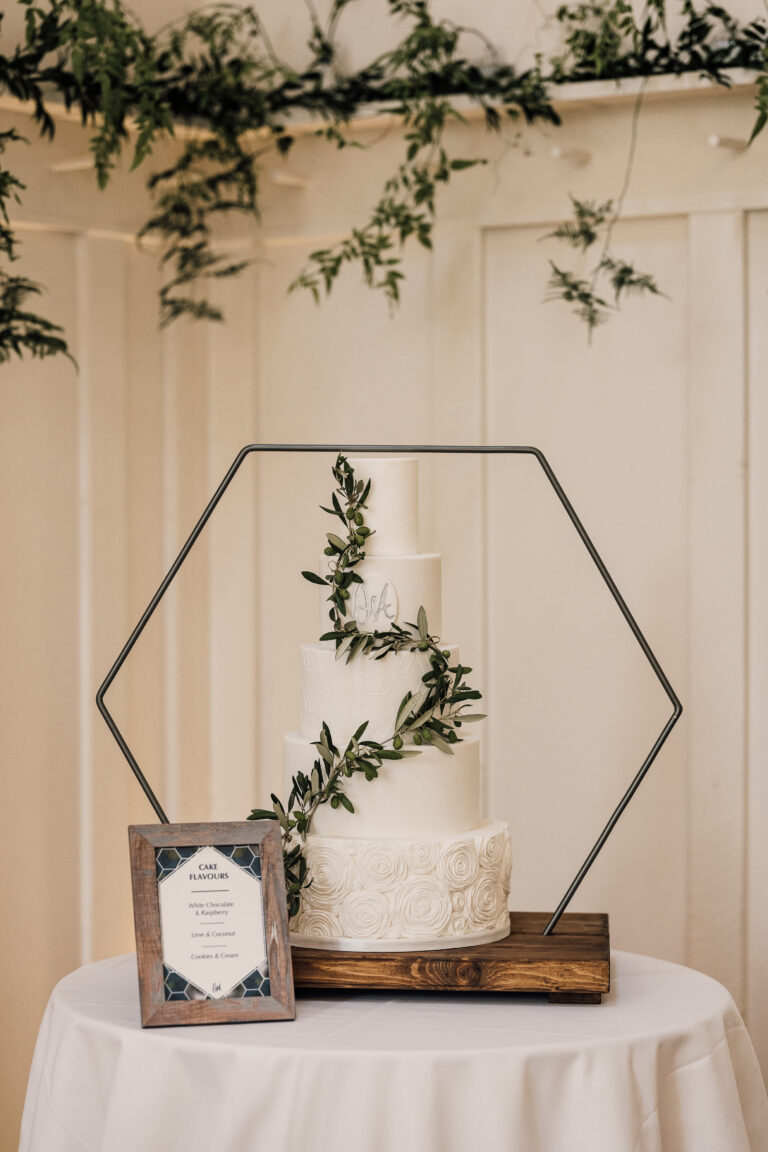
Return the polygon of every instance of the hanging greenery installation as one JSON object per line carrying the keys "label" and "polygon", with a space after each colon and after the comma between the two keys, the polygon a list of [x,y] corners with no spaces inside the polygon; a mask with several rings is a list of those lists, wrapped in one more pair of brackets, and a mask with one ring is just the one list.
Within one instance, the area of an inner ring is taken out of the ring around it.
{"label": "hanging greenery installation", "polygon": [[[506,122],[559,124],[553,93],[563,83],[695,72],[724,85],[732,67],[753,69],[757,87],[755,136],[768,120],[765,22],[759,19],[743,26],[718,5],[681,4],[682,27],[671,37],[663,0],[649,0],[639,17],[627,0],[602,0],[559,7],[553,18],[561,31],[562,50],[520,72],[505,61],[481,33],[434,16],[429,0],[387,0],[387,14],[397,25],[399,42],[353,73],[344,71],[339,60],[339,31],[346,8],[359,0],[333,0],[325,23],[308,4],[306,11],[308,60],[297,68],[277,54],[257,10],[221,2],[196,12],[152,36],[119,0],[17,0],[25,15],[23,40],[0,57],[0,90],[27,105],[42,137],[54,136],[56,102],[76,111],[89,131],[96,178],[103,189],[126,149],[133,169],[146,165],[161,142],[174,137],[180,123],[195,126],[195,135],[179,139],[174,161],[147,177],[154,209],[138,236],[158,240],[165,277],[160,296],[160,319],[163,326],[180,317],[222,319],[203,289],[209,281],[238,275],[247,262],[232,258],[215,245],[215,224],[225,214],[240,214],[258,222],[261,166],[269,155],[289,153],[294,143],[290,125],[302,117],[333,148],[351,147],[350,123],[371,106],[397,116],[402,124],[403,157],[368,214],[341,242],[315,250],[290,286],[321,299],[348,265],[360,267],[364,282],[395,304],[400,298],[402,248],[411,241],[431,248],[439,189],[460,173],[485,161],[449,154],[448,127],[462,119],[456,98],[479,108],[491,132]],[[591,331],[632,292],[660,293],[651,275],[638,271],[613,251],[612,239],[630,177],[643,89],[641,84],[633,119],[624,189],[611,201],[573,201],[574,216],[552,234],[571,248],[599,253],[587,278],[551,261],[549,298],[568,301]],[[41,357],[68,352],[62,329],[29,309],[40,286],[10,271],[19,254],[10,216],[25,188],[6,166],[24,139],[14,127],[0,134],[0,361],[25,353]]]}

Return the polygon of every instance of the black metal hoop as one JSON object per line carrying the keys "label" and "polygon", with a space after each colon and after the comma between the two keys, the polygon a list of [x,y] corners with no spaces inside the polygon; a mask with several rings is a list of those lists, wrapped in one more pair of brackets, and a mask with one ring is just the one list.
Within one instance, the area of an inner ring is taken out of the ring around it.
{"label": "black metal hoop", "polygon": [[682,712],[682,706],[673,689],[544,455],[539,449],[529,446],[408,445],[249,444],[240,450],[103,681],[96,695],[97,706],[160,821],[164,823],[170,822],[104,702],[104,697],[133,647],[246,457],[252,453],[291,452],[319,453],[328,452],[401,454],[406,453],[430,454],[531,455],[537,460],[673,706],[672,713],[545,927],[544,936],[551,933],[634,795]]}

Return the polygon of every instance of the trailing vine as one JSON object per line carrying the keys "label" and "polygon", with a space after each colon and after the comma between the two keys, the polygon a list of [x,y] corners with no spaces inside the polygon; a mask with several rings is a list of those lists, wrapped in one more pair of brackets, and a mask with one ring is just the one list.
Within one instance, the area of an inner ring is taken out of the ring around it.
{"label": "trailing vine", "polygon": [[[24,350],[39,359],[59,353],[68,354],[61,327],[29,311],[28,302],[31,297],[39,295],[42,290],[39,285],[25,277],[12,275],[5,268],[0,268],[0,363],[7,362],[13,354],[20,356]],[[19,201],[24,185],[8,171],[0,168],[0,255],[10,263],[18,260],[16,239],[12,230],[9,214],[9,204]],[[9,144],[22,142],[23,138],[13,129],[0,132],[0,158]]]}
{"label": "trailing vine", "polygon": [[426,655],[429,666],[416,693],[407,692],[398,707],[390,736],[382,742],[365,739],[368,720],[360,725],[342,751],[335,745],[328,724],[323,722],[318,740],[313,743],[318,752],[310,774],[299,772],[293,779],[286,804],[272,793],[272,809],[255,808],[247,819],[271,819],[279,821],[282,835],[289,915],[298,913],[301,891],[309,882],[303,844],[318,806],[327,803],[354,813],[354,806],[344,791],[345,781],[359,773],[372,783],[385,760],[400,760],[417,754],[425,744],[452,756],[452,745],[461,741],[461,725],[482,719],[482,714],[468,711],[482,695],[464,681],[472,669],[459,663],[451,667],[449,651],[440,648],[438,638],[430,635],[425,609],[420,607],[416,623],[383,631],[361,632],[355,620],[345,620],[351,587],[363,580],[355,570],[365,557],[365,546],[373,531],[365,523],[364,511],[372,483],[355,478],[354,469],[340,453],[332,469],[337,486],[332,495],[332,507],[320,507],[343,522],[345,537],[328,532],[325,553],[329,558],[329,572],[323,577],[309,571],[301,573],[309,582],[329,587],[330,618],[334,627],[319,639],[335,641],[337,659],[345,658],[347,663],[359,656],[378,660],[395,651],[419,651]]}
{"label": "trailing vine", "polygon": [[[560,6],[555,16],[563,48],[521,73],[501,59],[482,34],[433,16],[429,0],[387,0],[387,11],[403,30],[398,44],[353,73],[343,72],[336,42],[345,11],[354,0],[333,0],[325,23],[308,5],[308,61],[299,68],[278,56],[256,10],[222,2],[192,13],[179,23],[150,36],[120,0],[16,0],[25,12],[25,40],[0,58],[0,90],[31,104],[33,119],[44,138],[54,135],[53,98],[78,111],[90,134],[97,182],[103,189],[126,147],[133,167],[145,166],[161,140],[174,137],[176,123],[193,124],[197,136],[180,142],[176,160],[147,179],[154,208],[139,237],[159,240],[165,277],[159,300],[162,325],[182,316],[222,319],[204,290],[213,281],[240,273],[248,261],[229,257],[215,245],[216,220],[231,212],[259,220],[260,166],[269,155],[289,153],[294,144],[290,121],[297,115],[317,119],[317,134],[334,147],[349,146],[348,126],[355,115],[372,104],[401,118],[404,127],[402,160],[363,221],[340,243],[315,250],[290,287],[310,291],[316,299],[329,292],[346,266],[359,266],[366,283],[394,303],[400,296],[402,247],[412,241],[431,248],[439,189],[460,172],[485,161],[448,154],[447,127],[461,118],[454,99],[460,95],[482,109],[488,129],[497,130],[505,120],[559,124],[551,92],[561,83],[695,72],[727,86],[729,68],[753,69],[758,84],[753,139],[768,122],[768,37],[763,19],[742,25],[719,4],[681,2],[682,26],[673,38],[668,31],[665,0],[648,0],[638,16],[627,0],[597,0]],[[612,250],[612,233],[621,210],[622,192],[602,214],[597,203],[573,200],[575,216],[552,235],[586,251],[584,221],[601,238],[600,255],[585,276],[552,260],[548,298],[568,301],[591,330],[631,292],[659,293],[652,276],[637,270]],[[28,310],[39,286],[0,268],[0,360],[27,352],[41,357],[67,351],[60,328]],[[18,256],[7,207],[23,193],[23,184],[6,169],[0,167],[0,258],[10,263]],[[14,129],[1,134],[0,154],[23,140]],[[636,135],[641,92],[631,130]]]}
{"label": "trailing vine", "polygon": [[[637,270],[634,265],[612,253],[612,241],[614,229],[622,214],[624,200],[630,184],[637,141],[638,123],[647,80],[645,76],[634,104],[628,156],[622,189],[616,202],[610,200],[600,204],[571,197],[574,210],[573,220],[561,223],[550,235],[585,253],[600,240],[599,256],[585,279],[578,278],[574,273],[563,269],[550,260],[551,271],[545,300],[562,300],[574,305],[573,312],[586,326],[590,340],[593,330],[607,319],[611,310],[618,310],[625,295],[644,292],[654,295],[663,295],[652,276]],[[611,302],[598,293],[605,282],[614,295]]]}
{"label": "trailing vine", "polygon": [[563,50],[549,60],[548,78],[554,83],[639,77],[643,80],[634,104],[623,187],[617,198],[602,203],[571,198],[574,216],[549,235],[584,253],[599,241],[599,255],[585,276],[551,261],[546,301],[565,300],[590,333],[618,309],[626,295],[641,293],[664,296],[653,277],[615,254],[612,247],[614,228],[620,218],[632,175],[640,114],[648,78],[654,75],[697,73],[720,85],[729,86],[728,69],[749,68],[758,74],[757,116],[752,129],[750,144],[768,122],[768,35],[762,18],[742,26],[722,5],[707,3],[700,9],[690,0],[682,0],[683,24],[674,40],[669,34],[665,0],[647,0],[638,16],[628,0],[592,0],[582,3],[561,5],[554,16],[562,34]]}

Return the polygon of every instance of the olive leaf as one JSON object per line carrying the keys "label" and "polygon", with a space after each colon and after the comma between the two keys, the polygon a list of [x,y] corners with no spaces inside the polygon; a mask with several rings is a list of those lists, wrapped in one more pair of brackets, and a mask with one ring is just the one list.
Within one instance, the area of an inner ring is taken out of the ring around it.
{"label": "olive leaf", "polygon": [[305,570],[300,573],[306,580],[324,587],[326,586],[327,582],[325,578],[311,571]]}
{"label": "olive leaf", "polygon": [[428,629],[426,612],[422,604],[419,608],[417,616],[417,627],[420,639],[425,642],[428,638]]}

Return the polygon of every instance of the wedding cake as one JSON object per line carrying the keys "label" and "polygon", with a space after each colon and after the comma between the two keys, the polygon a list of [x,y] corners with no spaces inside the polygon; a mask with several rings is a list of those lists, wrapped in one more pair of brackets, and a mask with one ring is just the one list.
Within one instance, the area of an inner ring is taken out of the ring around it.
{"label": "wedding cake", "polygon": [[[352,629],[339,649],[339,637],[302,645],[299,729],[284,736],[284,769],[288,789],[325,766],[318,759],[318,735],[325,725],[336,749],[356,748],[356,734],[380,749],[401,749],[402,759],[384,758],[375,771],[356,771],[343,781],[343,795],[316,807],[302,848],[308,881],[301,889],[299,909],[290,922],[292,944],[314,948],[395,951],[446,948],[501,939],[509,932],[507,901],[512,854],[507,825],[480,817],[480,738],[468,732],[463,717],[467,706],[452,705],[457,725],[425,724],[421,717],[409,727],[402,717],[425,697],[425,678],[434,667],[453,688],[463,679],[457,648],[437,642],[441,627],[441,557],[419,552],[417,461],[406,457],[348,459],[356,483],[366,481],[364,527],[357,538],[364,553],[345,592],[336,592],[328,556],[343,543],[333,536],[317,571],[327,588],[345,597],[343,621]],[[399,643],[349,655],[350,637],[393,632]],[[328,599],[321,594],[321,633],[328,633]],[[449,699],[464,700],[460,686]],[[335,514],[344,517],[334,496]],[[398,723],[405,735],[395,737]]]}

